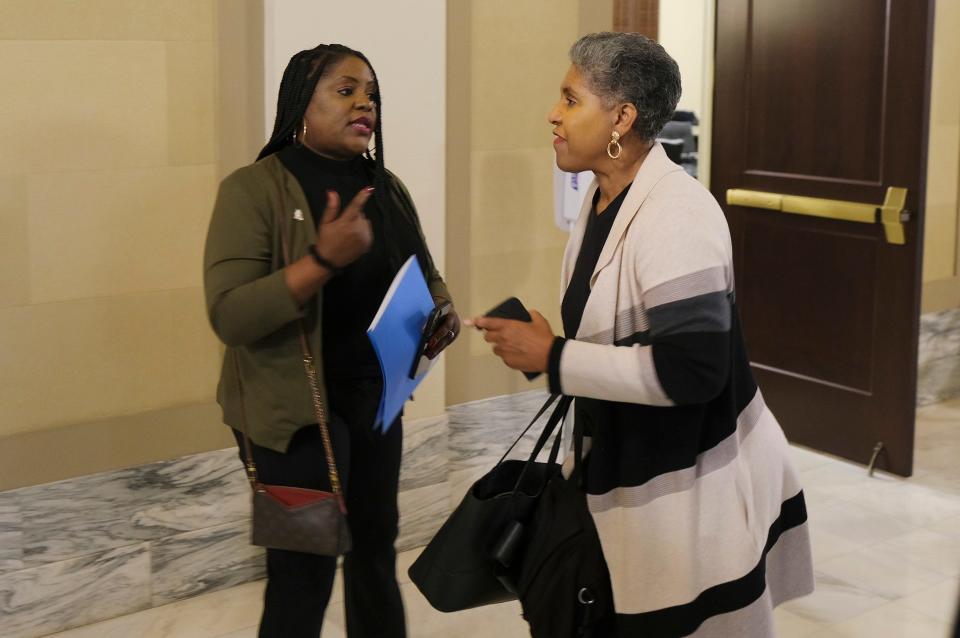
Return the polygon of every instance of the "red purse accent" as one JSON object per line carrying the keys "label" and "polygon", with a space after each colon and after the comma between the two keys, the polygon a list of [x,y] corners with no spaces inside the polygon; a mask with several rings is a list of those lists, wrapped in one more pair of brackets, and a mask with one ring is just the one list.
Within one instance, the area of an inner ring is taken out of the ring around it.
{"label": "red purse accent", "polygon": [[332,493],[296,487],[273,485],[268,485],[260,484],[261,489],[284,506],[290,508],[295,508],[327,500],[336,497]]}

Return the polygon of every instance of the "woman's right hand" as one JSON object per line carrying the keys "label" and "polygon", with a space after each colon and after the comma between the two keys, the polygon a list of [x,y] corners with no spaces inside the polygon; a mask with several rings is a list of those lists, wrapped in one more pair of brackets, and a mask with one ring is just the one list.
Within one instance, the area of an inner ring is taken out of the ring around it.
{"label": "woman's right hand", "polygon": [[316,251],[319,255],[339,268],[345,267],[369,251],[373,242],[372,228],[369,219],[364,215],[363,207],[373,193],[373,186],[360,191],[341,214],[339,195],[334,191],[327,191],[327,205],[317,231]]}

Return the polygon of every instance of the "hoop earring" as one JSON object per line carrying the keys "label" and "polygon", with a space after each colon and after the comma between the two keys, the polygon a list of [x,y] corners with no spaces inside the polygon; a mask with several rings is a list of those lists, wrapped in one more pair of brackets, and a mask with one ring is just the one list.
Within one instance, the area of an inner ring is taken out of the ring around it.
{"label": "hoop earring", "polygon": [[297,135],[295,130],[293,136],[293,144],[301,146],[305,145],[305,141],[307,132],[307,126],[305,118],[303,121],[300,137],[298,141]]}
{"label": "hoop earring", "polygon": [[[613,131],[611,140],[607,146],[607,153],[610,158],[614,160],[618,159],[622,153],[622,147],[619,142],[621,136],[617,131]],[[615,146],[616,151],[614,152],[610,147]]]}

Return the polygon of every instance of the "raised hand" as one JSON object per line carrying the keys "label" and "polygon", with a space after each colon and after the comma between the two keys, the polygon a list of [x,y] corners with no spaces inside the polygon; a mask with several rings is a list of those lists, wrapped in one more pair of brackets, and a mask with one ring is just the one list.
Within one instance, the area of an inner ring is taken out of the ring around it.
{"label": "raised hand", "polygon": [[369,251],[373,241],[372,227],[362,208],[374,192],[373,186],[360,191],[341,213],[339,195],[334,191],[327,191],[327,204],[317,231],[316,251],[321,257],[339,268],[345,267]]}

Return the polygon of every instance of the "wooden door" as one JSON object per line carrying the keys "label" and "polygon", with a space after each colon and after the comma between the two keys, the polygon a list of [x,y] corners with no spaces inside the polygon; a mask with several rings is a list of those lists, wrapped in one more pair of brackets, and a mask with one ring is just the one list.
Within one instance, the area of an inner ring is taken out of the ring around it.
{"label": "wooden door", "polygon": [[932,6],[928,0],[718,0],[711,188],[727,214],[734,243],[738,303],[756,379],[791,441],[865,463],[879,442],[886,448],[878,466],[906,476],[912,473],[921,261],[922,221]]}

